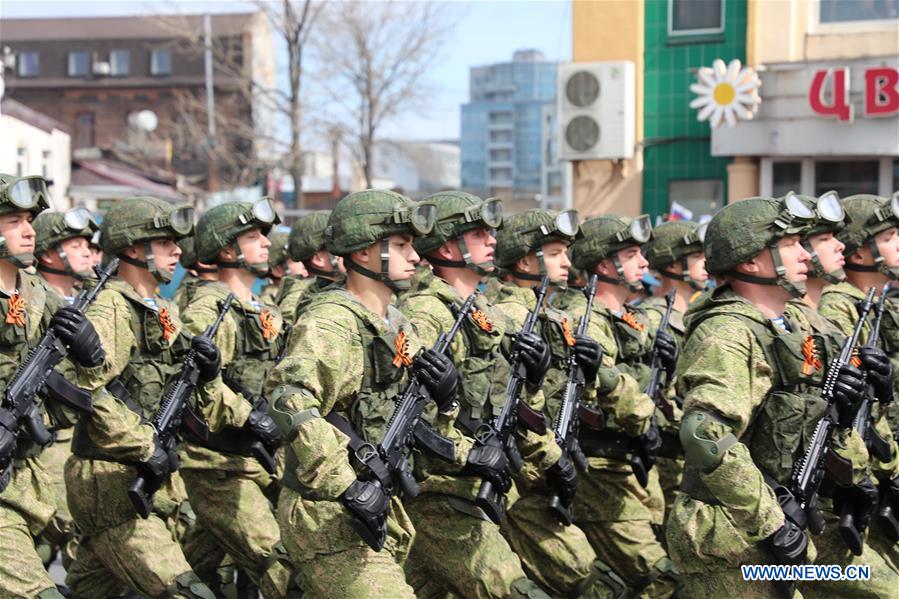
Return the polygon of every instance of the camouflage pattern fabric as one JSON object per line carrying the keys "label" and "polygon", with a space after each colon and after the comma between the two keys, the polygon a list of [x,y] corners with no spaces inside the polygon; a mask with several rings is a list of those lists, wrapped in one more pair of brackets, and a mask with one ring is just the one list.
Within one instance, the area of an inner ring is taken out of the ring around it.
{"label": "camouflage pattern fabric", "polygon": [[316,277],[302,278],[288,275],[284,277],[281,288],[275,298],[273,303],[277,305],[287,324],[292,326],[296,319],[297,313],[297,306],[301,298],[306,292],[309,287],[316,281]]}
{"label": "camouflage pattern fabric", "polygon": [[199,278],[186,272],[173,296],[172,301],[177,305],[180,312],[183,312],[186,307],[191,303],[193,296],[198,288],[206,282]]}

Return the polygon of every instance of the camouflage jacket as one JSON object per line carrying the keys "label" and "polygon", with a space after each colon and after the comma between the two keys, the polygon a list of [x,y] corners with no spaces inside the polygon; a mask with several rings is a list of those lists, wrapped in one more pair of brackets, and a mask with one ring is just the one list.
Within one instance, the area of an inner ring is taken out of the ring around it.
{"label": "camouflage jacket", "polygon": [[315,281],[315,277],[305,278],[301,278],[289,275],[284,277],[280,290],[274,301],[288,325],[292,325],[296,318],[296,308],[299,300],[309,286]]}
{"label": "camouflage jacket", "polygon": [[[656,416],[659,427],[663,430],[677,433],[682,415],[682,411],[676,399],[676,376],[667,383],[666,398],[671,406],[674,417],[669,421],[661,410],[656,409]],[[647,319],[649,330],[657,332],[666,309],[665,298],[661,296],[651,296],[641,303],[640,306]],[[669,324],[668,334],[672,335],[680,348],[684,346],[685,336],[684,313],[672,308]]]}

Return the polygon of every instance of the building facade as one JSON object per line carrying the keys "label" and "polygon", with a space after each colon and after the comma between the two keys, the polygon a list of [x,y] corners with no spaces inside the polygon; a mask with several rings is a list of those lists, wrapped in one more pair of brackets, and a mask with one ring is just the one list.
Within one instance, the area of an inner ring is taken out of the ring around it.
{"label": "building facade", "polygon": [[[270,140],[275,120],[263,90],[275,88],[274,50],[268,18],[261,12],[254,13],[214,15],[211,19],[214,94],[217,134],[213,140],[221,155],[236,157],[233,165],[220,159],[210,168],[205,88],[206,84],[203,41],[204,23],[203,15],[160,17],[113,17],[50,19],[0,19],[0,37],[15,57],[15,67],[6,76],[6,95],[65,124],[72,131],[75,156],[94,159],[102,152],[115,152],[119,159],[168,170],[204,186],[211,186],[220,178],[226,180],[267,146],[260,140]],[[155,119],[135,121],[136,114],[151,110]]]}
{"label": "building facade", "polygon": [[551,138],[547,133],[546,116],[553,114],[556,90],[556,63],[547,61],[538,50],[518,50],[510,62],[474,67],[470,71],[470,101],[461,107],[461,183],[463,188],[494,196],[508,197],[529,195],[533,198],[542,193],[546,184],[545,158]]}

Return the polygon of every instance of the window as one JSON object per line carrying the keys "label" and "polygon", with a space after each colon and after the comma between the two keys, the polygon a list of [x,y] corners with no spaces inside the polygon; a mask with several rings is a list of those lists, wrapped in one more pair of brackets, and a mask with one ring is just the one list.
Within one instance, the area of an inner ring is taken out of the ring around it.
{"label": "window", "polygon": [[172,62],[171,49],[154,49],[151,54],[151,74],[155,76],[163,76],[171,74],[172,66]]}
{"label": "window", "polygon": [[118,49],[110,51],[110,74],[114,77],[119,77],[128,76],[130,71],[130,50],[126,49]]}
{"label": "window", "polygon": [[899,0],[820,0],[819,22],[823,24],[834,23],[899,19]]}
{"label": "window", "polygon": [[801,162],[798,161],[794,162],[774,162],[772,166],[772,196],[777,197],[785,196],[787,192],[792,191],[796,193],[800,193],[801,185]]}
{"label": "window", "polygon": [[90,148],[95,147],[95,127],[94,129],[95,120],[93,112],[83,112],[77,114],[76,118],[75,137],[74,141],[75,148]]}
{"label": "window", "polygon": [[717,33],[722,33],[724,29],[724,0],[669,0],[669,36]]}
{"label": "window", "polygon": [[892,164],[892,182],[893,180],[892,189],[895,191],[899,191],[899,160],[894,160]]}
{"label": "window", "polygon": [[817,161],[815,165],[815,186],[814,195],[818,196],[829,190],[834,190],[842,197],[857,194],[878,194],[879,161],[849,161],[843,162]]}
{"label": "window", "polygon": [[90,60],[89,53],[82,51],[68,52],[68,77],[86,77],[89,72]]}
{"label": "window", "polygon": [[52,153],[48,150],[44,150],[42,153],[42,177],[47,180],[51,180],[51,167]]}
{"label": "window", "polygon": [[722,179],[694,179],[690,180],[671,180],[668,184],[669,207],[674,201],[693,212],[693,220],[698,220],[701,216],[714,214],[724,203],[724,184]]}
{"label": "window", "polygon": [[19,77],[35,77],[39,76],[40,64],[38,51],[26,51],[20,53],[18,57],[18,73]]}

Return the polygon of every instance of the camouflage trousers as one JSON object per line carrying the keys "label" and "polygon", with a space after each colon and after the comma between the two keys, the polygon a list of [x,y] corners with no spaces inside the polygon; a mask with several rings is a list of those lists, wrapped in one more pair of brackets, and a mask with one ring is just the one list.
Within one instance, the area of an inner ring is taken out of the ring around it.
{"label": "camouflage trousers", "polygon": [[667,517],[674,502],[676,492],[680,489],[681,480],[684,466],[684,462],[682,458],[677,460],[669,458],[659,457],[654,468],[658,471],[659,482],[664,496],[664,509],[665,519],[667,522]]}
{"label": "camouflage trousers", "polygon": [[415,533],[399,501],[394,498],[391,504],[391,516],[388,520],[388,536],[386,544],[380,552],[375,552],[360,540],[349,524],[349,517],[344,507],[337,501],[319,501],[306,499],[293,489],[286,487],[281,490],[276,511],[276,517],[281,533],[281,539],[300,576],[300,584],[307,596],[319,599],[381,599],[385,597],[401,599],[414,599],[415,595],[406,581],[402,566]]}
{"label": "camouflage trousers", "polygon": [[130,588],[147,597],[213,597],[211,592],[192,571],[177,540],[184,530],[180,508],[185,496],[180,478],[176,477],[156,493],[153,513],[146,519],[140,519],[127,498],[127,489],[137,472],[134,468],[111,462],[83,459],[73,455],[67,460],[65,472],[68,504],[76,524],[83,533],[76,551],[76,557],[67,575],[67,584],[75,596],[86,599],[122,596]]}
{"label": "camouflage trousers", "polygon": [[182,469],[180,473],[184,481],[190,501],[202,529],[208,532],[224,549],[235,565],[247,573],[266,598],[279,598],[287,596],[292,576],[290,565],[287,561],[280,544],[280,532],[268,499],[264,492],[272,478],[260,468],[258,475],[224,471]]}
{"label": "camouflage trousers", "polygon": [[607,566],[598,561],[585,533],[576,525],[565,526],[549,511],[549,495],[538,491],[524,492],[507,513],[507,517],[501,526],[501,532],[521,560],[525,570],[531,579],[555,596],[605,597],[609,598],[623,596],[626,590],[626,583]]}
{"label": "camouflage trousers", "polygon": [[56,432],[56,441],[41,453],[41,460],[50,476],[55,492],[57,510],[50,524],[37,540],[38,551],[47,567],[58,551],[64,568],[68,568],[74,556],[77,542],[73,521],[67,505],[64,473],[65,463],[71,453],[71,440],[73,433],[73,429],[63,429]]}
{"label": "camouflage trousers", "polygon": [[644,489],[638,482],[626,463],[600,458],[590,458],[588,471],[581,476],[575,502],[575,522],[583,530],[600,560],[607,564],[625,580],[634,596],[657,597],[668,597],[678,588],[678,572],[656,534],[657,530],[661,532],[664,516],[664,501],[656,468],[650,471],[648,487]]}
{"label": "camouflage trousers", "polygon": [[453,596],[480,599],[525,596],[533,583],[528,581],[520,560],[494,523],[457,511],[446,496],[434,494],[423,494],[416,498],[406,501],[405,506],[416,528],[416,541],[412,547],[406,567],[407,576],[418,598],[425,598]]}
{"label": "camouflage trousers", "polygon": [[883,558],[887,566],[894,572],[899,573],[899,543],[895,543],[890,540],[879,523],[872,518],[872,522],[869,531],[867,541],[868,545],[878,554]]}
{"label": "camouflage trousers", "polygon": [[56,587],[50,578],[41,559],[36,551],[27,516],[0,502],[0,596],[4,599],[30,599],[51,588],[55,593]]}

